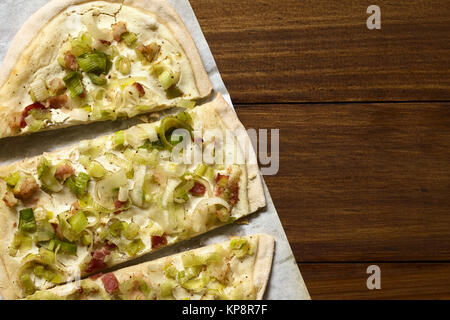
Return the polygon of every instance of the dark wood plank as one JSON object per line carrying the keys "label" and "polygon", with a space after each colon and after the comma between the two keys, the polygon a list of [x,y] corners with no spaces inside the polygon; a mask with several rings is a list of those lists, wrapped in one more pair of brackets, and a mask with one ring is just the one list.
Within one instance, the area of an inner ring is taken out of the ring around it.
{"label": "dark wood plank", "polygon": [[310,292],[312,299],[450,299],[450,264],[446,263],[438,263],[434,264],[430,263],[381,263],[377,264],[381,270],[381,290],[367,290],[366,281],[369,275],[365,273],[369,264],[346,263],[344,264],[300,264],[299,266]]}
{"label": "dark wood plank", "polygon": [[447,0],[377,1],[382,13],[382,30],[369,31],[366,26],[366,9],[372,2],[349,0],[336,1],[322,0],[285,0],[281,2],[269,0],[242,1],[190,0],[200,22],[226,84],[235,102],[240,103],[263,102],[286,102],[363,101],[450,100],[450,7]]}
{"label": "dark wood plank", "polygon": [[270,105],[237,107],[239,116],[247,128],[281,128],[280,158],[281,168],[278,175],[265,177],[298,262],[336,261],[427,261],[450,260],[450,104],[424,104],[283,105]]}

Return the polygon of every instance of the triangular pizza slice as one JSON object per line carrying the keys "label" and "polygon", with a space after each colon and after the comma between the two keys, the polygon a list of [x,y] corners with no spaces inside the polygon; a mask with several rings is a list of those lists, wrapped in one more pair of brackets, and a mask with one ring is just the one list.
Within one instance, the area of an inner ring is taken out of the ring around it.
{"label": "triangular pizza slice", "polygon": [[0,71],[0,138],[98,121],[126,118],[175,106],[189,108],[195,106],[196,101],[209,95],[213,89],[193,40],[177,13],[164,0],[131,0],[117,1],[53,0],[32,16],[18,33],[11,46]]}
{"label": "triangular pizza slice", "polygon": [[245,237],[236,237],[225,243],[209,246],[119,270],[105,275],[100,274],[84,280],[61,286],[45,291],[39,291],[28,297],[29,300],[193,300],[259,300],[263,298],[270,275],[274,250],[274,238],[268,235],[261,234]]}

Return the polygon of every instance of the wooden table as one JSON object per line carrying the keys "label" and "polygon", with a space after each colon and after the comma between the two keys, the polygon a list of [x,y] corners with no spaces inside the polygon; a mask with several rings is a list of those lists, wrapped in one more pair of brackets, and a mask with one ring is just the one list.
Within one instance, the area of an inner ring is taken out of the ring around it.
{"label": "wooden table", "polygon": [[[298,262],[313,299],[436,298],[450,298],[450,6],[448,0],[375,1],[381,8],[381,30],[368,30],[366,26],[366,9],[373,2],[350,0],[333,1],[327,0],[252,0],[190,0],[241,118],[247,128],[279,128],[281,132],[281,169],[277,176],[265,177]],[[366,267],[377,264],[381,269],[381,290],[368,290]]]}

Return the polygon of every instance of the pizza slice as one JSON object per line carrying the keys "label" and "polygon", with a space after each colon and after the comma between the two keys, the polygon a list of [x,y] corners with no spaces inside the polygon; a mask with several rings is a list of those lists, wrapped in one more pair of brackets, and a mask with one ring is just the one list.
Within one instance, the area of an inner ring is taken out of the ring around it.
{"label": "pizza slice", "polygon": [[[187,112],[169,116],[158,122],[143,124],[90,141],[84,141],[73,147],[27,160],[0,169],[0,256],[5,270],[0,273],[0,290],[5,298],[22,297],[66,282],[79,276],[83,277],[133,259],[158,249],[198,235],[246,216],[265,206],[265,199],[256,159],[248,135],[231,108],[220,95],[216,100]],[[239,138],[225,139],[225,133],[232,131],[242,134]],[[243,152],[247,147],[251,152]]]}
{"label": "pizza slice", "polygon": [[133,0],[117,1],[53,0],[31,17],[16,36],[0,70],[0,138],[65,127],[84,123],[130,117],[175,106],[182,107],[194,107],[197,100],[210,95],[212,86],[193,40],[176,12],[164,0]]}
{"label": "pizza slice", "polygon": [[262,300],[270,276],[274,247],[274,238],[268,235],[261,234],[247,237],[237,237],[225,243],[209,246],[123,269],[104,275],[100,274],[87,279],[57,287],[49,290],[39,291],[28,297],[29,300],[201,300]]}

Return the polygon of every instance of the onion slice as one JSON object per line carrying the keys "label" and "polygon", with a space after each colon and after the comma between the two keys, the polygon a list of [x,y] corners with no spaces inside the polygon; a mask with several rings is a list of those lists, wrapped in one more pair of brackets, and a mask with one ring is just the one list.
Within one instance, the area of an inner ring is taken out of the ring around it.
{"label": "onion slice", "polygon": [[113,190],[119,188],[128,183],[127,175],[125,170],[121,170],[108,176],[104,179],[98,182],[95,186],[95,191],[94,193],[95,201],[103,207],[109,210],[115,210],[115,196],[117,192]]}
{"label": "onion slice", "polygon": [[92,12],[89,13],[84,15],[82,15],[82,23],[85,24],[90,35],[94,38],[98,40],[111,41],[113,40],[112,33],[105,30],[101,30],[98,26],[96,20],[96,18],[94,17]]}
{"label": "onion slice", "polygon": [[217,210],[216,209],[217,205],[221,206],[225,208],[229,211],[231,210],[231,206],[222,198],[215,197],[213,198],[205,199],[199,202],[194,211],[188,215],[187,220],[187,225],[196,233],[200,233],[206,231],[207,225],[209,221],[211,215],[215,214]]}
{"label": "onion slice", "polygon": [[144,197],[143,192],[143,188],[145,180],[146,170],[146,166],[144,165],[140,165],[135,172],[134,179],[134,186],[130,194],[131,199],[136,206],[141,207],[143,206],[143,201]]}

